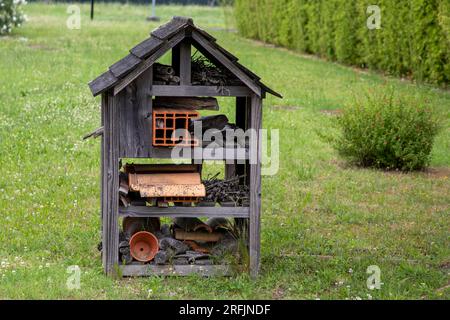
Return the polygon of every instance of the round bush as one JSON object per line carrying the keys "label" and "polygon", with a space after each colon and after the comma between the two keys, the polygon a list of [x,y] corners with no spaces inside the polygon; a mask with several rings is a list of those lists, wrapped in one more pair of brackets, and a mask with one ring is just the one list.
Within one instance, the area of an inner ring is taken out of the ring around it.
{"label": "round bush", "polygon": [[419,170],[428,165],[435,136],[438,132],[440,127],[439,119],[434,111],[422,103],[408,100],[388,94],[384,95],[369,96],[365,99],[358,101],[353,105],[346,108],[343,113],[338,119],[338,124],[341,130],[341,134],[335,141],[335,146],[339,153],[351,161],[361,166],[388,169],[396,169],[404,171]]}
{"label": "round bush", "polygon": [[21,6],[26,4],[26,0],[0,0],[0,35],[8,34],[12,31],[13,27],[20,27],[26,19],[26,17],[22,11]]}

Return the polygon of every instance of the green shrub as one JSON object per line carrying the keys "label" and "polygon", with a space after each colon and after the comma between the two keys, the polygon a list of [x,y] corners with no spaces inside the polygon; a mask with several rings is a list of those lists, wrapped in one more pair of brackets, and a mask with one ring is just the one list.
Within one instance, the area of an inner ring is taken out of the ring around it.
{"label": "green shrub", "polygon": [[434,111],[423,103],[406,100],[400,97],[395,97],[392,93],[384,95],[373,95],[356,102],[351,106],[347,107],[337,121],[342,134],[334,142],[335,147],[341,155],[357,165],[387,169],[398,169],[404,171],[419,170],[428,165],[434,139],[440,128],[439,120]]}
{"label": "green shrub", "polygon": [[23,13],[21,7],[22,5],[26,4],[26,0],[0,0],[0,35],[4,35],[10,33],[14,27],[20,27],[22,23],[26,20],[26,16]]}
{"label": "green shrub", "polygon": [[[447,85],[450,80],[450,0],[379,0],[375,2],[368,0],[235,0],[235,13],[238,29],[242,35],[314,54],[346,64],[372,68],[392,75],[410,77],[416,80]],[[368,5],[378,4],[381,11],[381,28],[372,30],[367,29]]]}

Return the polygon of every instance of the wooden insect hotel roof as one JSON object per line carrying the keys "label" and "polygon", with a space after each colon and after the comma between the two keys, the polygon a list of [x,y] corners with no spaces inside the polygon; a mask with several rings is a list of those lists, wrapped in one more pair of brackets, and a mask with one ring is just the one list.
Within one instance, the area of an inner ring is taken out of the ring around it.
{"label": "wooden insect hotel roof", "polygon": [[226,68],[254,93],[263,98],[266,92],[281,98],[281,95],[261,82],[261,78],[238,62],[239,59],[218,44],[215,38],[205,31],[194,25],[193,20],[189,18],[179,17],[174,17],[171,21],[163,25],[151,32],[150,37],[131,49],[127,56],[110,66],[108,71],[104,73],[88,84],[94,97],[108,90],[114,88],[114,94],[118,93],[156,62],[162,55],[170,50],[187,37],[191,38],[198,45],[198,49],[209,58],[222,65]]}

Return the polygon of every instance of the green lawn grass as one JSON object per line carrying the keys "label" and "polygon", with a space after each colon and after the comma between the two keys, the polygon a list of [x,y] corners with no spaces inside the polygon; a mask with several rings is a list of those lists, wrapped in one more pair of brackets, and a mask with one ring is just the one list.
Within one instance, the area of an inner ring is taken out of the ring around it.
{"label": "green lawn grass", "polygon": [[[11,35],[0,40],[0,298],[137,299],[183,298],[204,299],[240,298],[299,299],[393,299],[450,298],[449,285],[450,259],[450,93],[430,86],[420,85],[346,67],[247,40],[223,29],[232,28],[221,9],[173,6],[157,7],[163,22],[175,15],[192,16],[197,24],[209,31],[247,66],[261,76],[265,82],[284,95],[285,99],[267,98],[264,109],[264,128],[280,128],[280,170],[277,175],[263,178],[262,253],[261,276],[254,282],[245,274],[229,278],[165,278],[111,279],[103,275],[100,256],[96,248],[100,238],[99,174],[100,170],[100,144],[99,140],[83,142],[81,136],[99,126],[100,121],[99,100],[91,96],[87,83],[125,55],[130,48],[144,39],[157,24],[144,21],[150,10],[145,6],[96,4],[96,19],[90,22],[88,5],[83,5],[81,30],[66,29],[67,5],[29,4],[26,8],[30,21]],[[441,111],[445,126],[434,144],[430,171],[406,174],[355,168],[345,164],[320,136],[335,133],[332,113],[323,110],[339,110],[365,92],[385,90],[391,86],[399,93],[426,101]],[[380,266],[383,285],[380,290],[368,290],[366,268],[371,265]],[[81,290],[68,290],[66,284],[69,265],[81,266]],[[231,112],[231,102],[222,98],[222,111]]]}

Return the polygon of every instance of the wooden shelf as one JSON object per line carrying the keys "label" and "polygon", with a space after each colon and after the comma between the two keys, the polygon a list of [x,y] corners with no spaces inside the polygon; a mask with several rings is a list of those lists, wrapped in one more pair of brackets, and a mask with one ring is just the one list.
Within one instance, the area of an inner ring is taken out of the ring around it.
{"label": "wooden shelf", "polygon": [[[244,148],[204,148],[200,147],[194,148],[186,147],[184,148],[179,148],[176,152],[176,156],[182,159],[197,159],[199,158],[205,160],[249,160],[249,153],[248,149]],[[172,159],[172,154],[173,148],[163,147],[153,147],[151,151],[151,158],[162,159]]]}
{"label": "wooden shelf", "polygon": [[153,85],[149,93],[150,96],[169,96],[173,97],[184,96],[190,97],[195,96],[203,96],[218,97],[222,96],[239,97],[249,97],[252,95],[252,91],[248,87],[244,86],[201,86],[179,85]]}
{"label": "wooden shelf", "polygon": [[204,276],[228,276],[232,274],[232,271],[230,265],[204,265],[206,266],[198,265],[121,265],[119,267],[123,276],[128,277],[151,276],[151,275],[168,276],[187,276],[193,274],[198,274]]}
{"label": "wooden shelf", "polygon": [[250,210],[249,207],[171,207],[165,208],[142,206],[132,206],[128,207],[119,207],[119,216],[138,217],[209,217],[221,217],[244,218],[249,218],[250,214]]}

